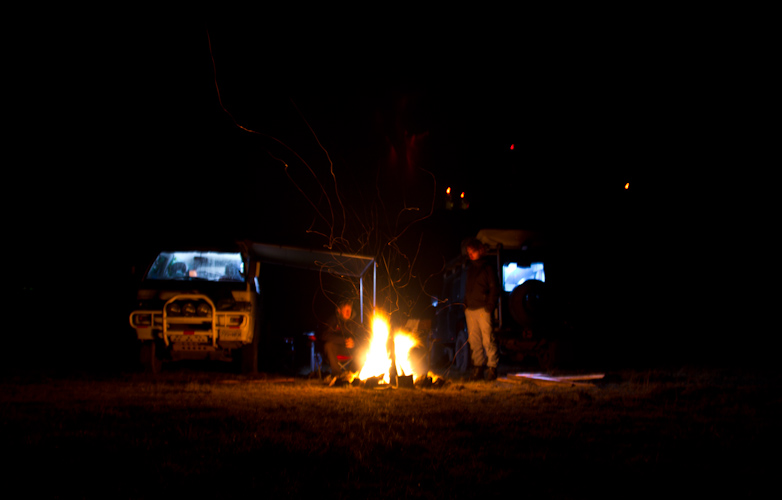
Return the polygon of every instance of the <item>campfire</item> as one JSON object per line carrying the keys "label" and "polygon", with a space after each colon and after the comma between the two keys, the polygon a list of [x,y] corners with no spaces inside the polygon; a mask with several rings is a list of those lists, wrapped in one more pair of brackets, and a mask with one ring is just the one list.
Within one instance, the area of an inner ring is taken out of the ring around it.
{"label": "campfire", "polygon": [[364,364],[360,371],[352,377],[351,384],[362,384],[366,387],[378,387],[394,385],[400,387],[411,387],[425,378],[436,379],[436,375],[430,373],[419,373],[416,368],[416,363],[413,357],[415,347],[419,346],[419,342],[413,334],[401,330],[395,331],[392,337],[389,320],[380,313],[376,313],[372,320],[372,326],[371,337]]}

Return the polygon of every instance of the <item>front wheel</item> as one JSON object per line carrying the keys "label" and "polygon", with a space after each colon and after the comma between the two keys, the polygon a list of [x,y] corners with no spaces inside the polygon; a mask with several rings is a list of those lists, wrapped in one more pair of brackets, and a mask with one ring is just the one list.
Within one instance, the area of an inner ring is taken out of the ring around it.
{"label": "front wheel", "polygon": [[254,374],[258,372],[258,358],[259,336],[258,331],[255,331],[254,333],[252,342],[241,349],[241,374]]}
{"label": "front wheel", "polygon": [[145,373],[158,374],[162,369],[162,361],[157,354],[157,349],[155,341],[142,341],[140,348],[140,362]]}

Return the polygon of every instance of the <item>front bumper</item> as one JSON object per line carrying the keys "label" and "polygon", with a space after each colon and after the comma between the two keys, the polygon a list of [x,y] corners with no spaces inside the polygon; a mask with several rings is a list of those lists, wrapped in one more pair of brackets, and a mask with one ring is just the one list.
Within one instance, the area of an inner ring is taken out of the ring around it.
{"label": "front bumper", "polygon": [[[218,311],[214,303],[208,296],[201,294],[179,294],[168,300],[160,310],[136,310],[130,313],[129,322],[136,331],[139,340],[151,340],[161,337],[166,346],[190,347],[196,349],[200,346],[210,346],[215,349],[219,347],[238,347],[252,342],[251,319],[251,312],[230,310]],[[177,302],[184,303],[189,301],[208,304],[208,313],[201,315],[169,315],[169,305]]]}

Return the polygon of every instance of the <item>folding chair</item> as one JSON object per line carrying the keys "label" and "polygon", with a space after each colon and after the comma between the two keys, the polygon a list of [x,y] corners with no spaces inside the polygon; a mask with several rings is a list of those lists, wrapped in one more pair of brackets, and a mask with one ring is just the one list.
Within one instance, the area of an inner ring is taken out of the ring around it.
{"label": "folding chair", "polygon": [[[318,378],[322,380],[322,366],[324,362],[323,354],[320,349],[315,348],[318,341],[315,332],[309,332],[305,334],[308,338],[310,342],[311,350],[310,348],[311,360],[310,366],[311,368],[311,373],[317,372]],[[353,356],[337,355],[337,359],[341,369],[344,370],[353,362]]]}
{"label": "folding chair", "polygon": [[353,357],[351,356],[337,355],[337,359],[341,369],[344,370],[352,363],[353,359]]}

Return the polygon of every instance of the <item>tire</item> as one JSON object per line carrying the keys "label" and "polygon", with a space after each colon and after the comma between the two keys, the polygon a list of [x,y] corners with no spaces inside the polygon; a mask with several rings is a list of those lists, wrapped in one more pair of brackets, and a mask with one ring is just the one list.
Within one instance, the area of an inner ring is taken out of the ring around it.
{"label": "tire", "polygon": [[258,372],[258,361],[259,333],[257,328],[253,333],[253,339],[251,343],[241,349],[241,365],[240,369],[242,374],[254,374]]}
{"label": "tire", "polygon": [[157,349],[155,341],[143,341],[140,347],[140,360],[144,373],[157,374],[162,370],[162,361],[157,354]]}
{"label": "tire", "polygon": [[516,322],[523,327],[533,329],[538,328],[544,324],[547,316],[546,309],[545,288],[544,283],[538,280],[527,280],[512,291],[508,301],[511,314]]}

